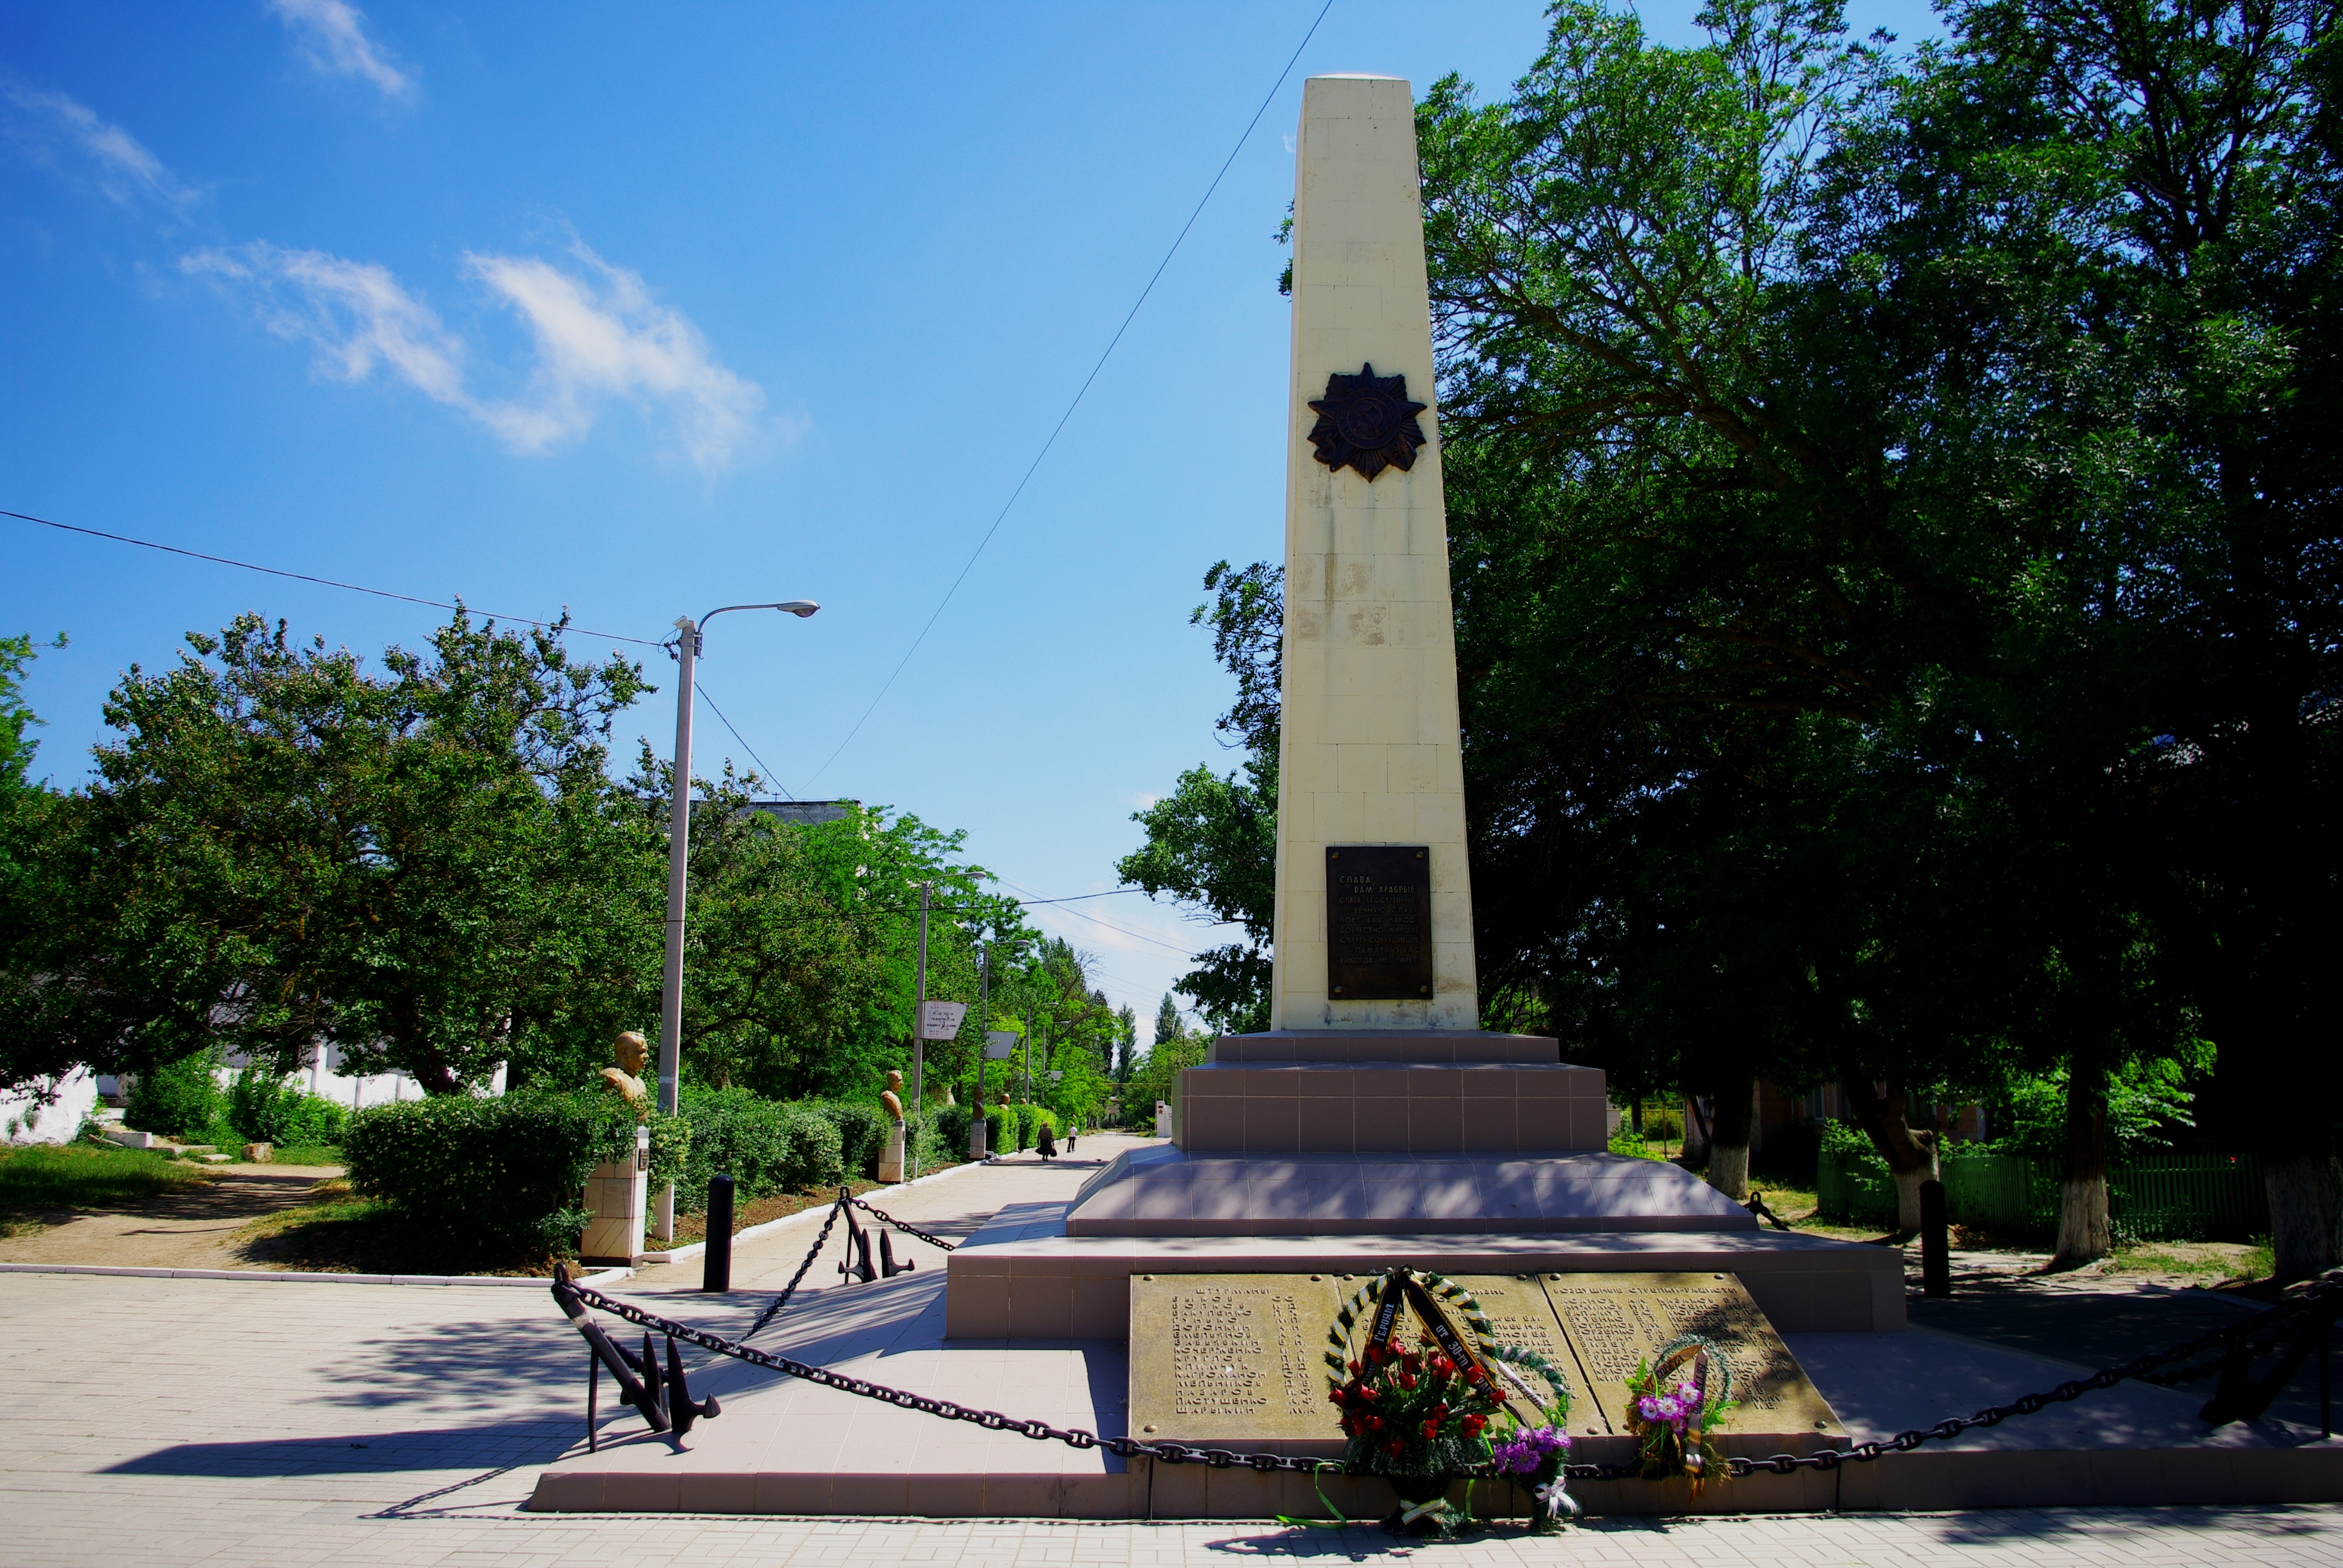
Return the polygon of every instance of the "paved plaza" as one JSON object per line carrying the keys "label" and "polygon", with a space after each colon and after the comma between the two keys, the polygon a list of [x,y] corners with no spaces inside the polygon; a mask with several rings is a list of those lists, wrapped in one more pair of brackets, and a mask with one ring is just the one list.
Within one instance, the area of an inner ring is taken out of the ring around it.
{"label": "paved plaza", "polygon": [[[127,1561],[146,1564],[582,1564],[644,1568],[670,1563],[908,1563],[930,1568],[1224,1563],[1252,1557],[1416,1558],[1468,1568],[1524,1562],[1645,1563],[1657,1560],[1793,1564],[2343,1563],[2343,1509],[2014,1511],[1958,1514],[1595,1521],[1550,1541],[1503,1534],[1453,1543],[1403,1543],[1371,1527],[1332,1532],[1245,1523],[926,1523],[743,1517],[531,1515],[519,1511],[541,1469],[582,1443],[583,1351],[546,1295],[534,1289],[381,1286],[15,1273],[0,1275],[0,1355],[9,1392],[0,1422],[0,1556],[13,1568]],[[1102,1138],[1053,1169],[1030,1160],[953,1174],[880,1196],[881,1206],[941,1233],[962,1232],[1006,1201],[1063,1199],[1116,1143]],[[817,1213],[749,1244],[735,1269],[743,1289],[723,1303],[697,1295],[697,1268],[649,1272],[627,1291],[677,1316],[728,1320],[793,1272],[820,1219]],[[828,1258],[807,1277],[809,1288],[836,1287]],[[788,1346],[787,1318],[760,1342]]]}

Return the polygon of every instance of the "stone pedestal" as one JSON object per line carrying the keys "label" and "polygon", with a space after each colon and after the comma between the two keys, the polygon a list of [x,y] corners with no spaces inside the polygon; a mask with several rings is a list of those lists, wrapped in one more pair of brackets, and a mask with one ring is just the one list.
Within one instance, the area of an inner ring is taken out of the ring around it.
{"label": "stone pedestal", "polygon": [[630,1266],[643,1255],[648,1211],[648,1129],[639,1129],[636,1156],[630,1160],[601,1162],[592,1167],[583,1193],[583,1205],[595,1216],[582,1232],[579,1248],[581,1263]]}
{"label": "stone pedestal", "polygon": [[899,1121],[892,1124],[880,1159],[878,1179],[880,1182],[896,1183],[904,1181],[906,1151],[906,1136],[905,1124]]}

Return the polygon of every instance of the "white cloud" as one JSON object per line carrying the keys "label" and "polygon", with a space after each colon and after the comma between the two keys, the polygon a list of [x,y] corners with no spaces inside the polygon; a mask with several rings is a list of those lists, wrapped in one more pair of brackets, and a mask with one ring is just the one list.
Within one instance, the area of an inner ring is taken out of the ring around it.
{"label": "white cloud", "polygon": [[246,286],[256,296],[260,320],[278,337],[309,342],[318,349],[320,368],[345,380],[366,380],[378,362],[434,399],[478,415],[464,386],[464,344],[445,329],[436,314],[407,292],[387,268],[311,250],[292,250],[257,241],[227,249],[206,249],[181,258],[183,271]]}
{"label": "white cloud", "polygon": [[638,273],[608,265],[582,244],[572,249],[586,275],[565,272],[542,259],[467,253],[467,269],[524,317],[535,339],[538,365],[528,401],[498,405],[487,417],[515,447],[534,452],[584,432],[593,422],[595,403],[613,397],[664,407],[689,457],[703,470],[723,467],[753,435],[764,397],[760,388],[716,363],[701,333],[681,314],[655,301]]}
{"label": "white cloud", "polygon": [[258,242],[193,252],[179,262],[183,271],[250,296],[262,325],[279,337],[313,345],[322,372],[344,380],[365,380],[380,366],[418,391],[480,423],[518,453],[538,454],[586,435],[607,402],[620,398],[668,421],[683,453],[704,473],[719,471],[769,435],[791,433],[762,422],[763,390],[717,363],[699,330],[680,313],[656,301],[638,274],[606,263],[582,245],[573,247],[583,275],[533,257],[467,254],[467,271],[523,317],[536,349],[523,397],[488,399],[474,395],[467,375],[468,346],[384,266]]}
{"label": "white cloud", "polygon": [[408,96],[415,85],[413,74],[401,68],[364,32],[362,14],[345,0],[269,0],[269,5],[294,36],[297,50],[315,68],[325,74],[359,76],[371,83],[388,97]]}
{"label": "white cloud", "polygon": [[63,93],[39,91],[12,83],[5,85],[9,138],[34,158],[69,178],[81,177],[123,206],[158,206],[176,215],[197,199],[199,192],[181,184],[158,158],[126,129],[104,119],[83,104]]}

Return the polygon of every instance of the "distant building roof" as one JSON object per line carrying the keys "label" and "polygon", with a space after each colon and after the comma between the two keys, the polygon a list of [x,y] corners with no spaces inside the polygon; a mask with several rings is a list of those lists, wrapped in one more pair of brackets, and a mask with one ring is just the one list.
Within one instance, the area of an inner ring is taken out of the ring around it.
{"label": "distant building roof", "polygon": [[842,819],[861,807],[859,800],[849,799],[831,801],[798,800],[751,800],[749,809],[774,817],[791,826],[809,826]]}

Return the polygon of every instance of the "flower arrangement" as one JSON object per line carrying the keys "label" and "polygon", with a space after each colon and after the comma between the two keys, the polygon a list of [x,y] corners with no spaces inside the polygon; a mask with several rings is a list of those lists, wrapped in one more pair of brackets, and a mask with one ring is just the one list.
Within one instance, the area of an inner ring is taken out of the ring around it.
{"label": "flower arrangement", "polygon": [[[1564,1471],[1570,1456],[1571,1440],[1565,1429],[1570,1402],[1567,1383],[1560,1372],[1543,1355],[1511,1346],[1498,1348],[1490,1366],[1521,1394],[1524,1402],[1542,1412],[1542,1423],[1529,1424],[1508,1413],[1508,1429],[1491,1442],[1491,1473],[1528,1487],[1538,1503],[1531,1517],[1533,1531],[1542,1533],[1558,1530],[1564,1518],[1578,1516],[1581,1508],[1568,1493]],[[1522,1373],[1533,1373],[1545,1385],[1543,1394]]]}
{"label": "flower arrangement", "polygon": [[1398,1336],[1368,1342],[1360,1358],[1348,1362],[1349,1378],[1330,1390],[1328,1398],[1341,1409],[1341,1428],[1349,1441],[1345,1465],[1354,1473],[1415,1477],[1452,1477],[1488,1462],[1489,1444],[1483,1433],[1502,1402],[1481,1367],[1451,1359],[1428,1330],[1420,1332],[1415,1348],[1405,1347]]}
{"label": "flower arrangement", "polygon": [[1656,1479],[1682,1474],[1691,1477],[1695,1496],[1711,1476],[1723,1474],[1724,1457],[1713,1440],[1716,1424],[1732,1406],[1730,1365],[1708,1341],[1689,1335],[1664,1347],[1656,1363],[1644,1360],[1628,1383],[1628,1432],[1636,1440],[1644,1476]]}
{"label": "flower arrangement", "polygon": [[[1503,1394],[1489,1372],[1487,1358],[1495,1352],[1489,1322],[1467,1291],[1438,1275],[1398,1269],[1364,1284],[1338,1312],[1325,1351],[1330,1401],[1337,1405],[1347,1442],[1343,1468],[1353,1473],[1390,1477],[1403,1506],[1386,1523],[1408,1533],[1448,1534],[1465,1515],[1450,1510],[1443,1498],[1453,1479],[1479,1473],[1489,1461],[1488,1423],[1503,1408]],[[1401,1330],[1401,1311],[1413,1312],[1416,1330],[1412,1345]],[[1452,1310],[1464,1324],[1462,1332],[1449,1316]]]}

